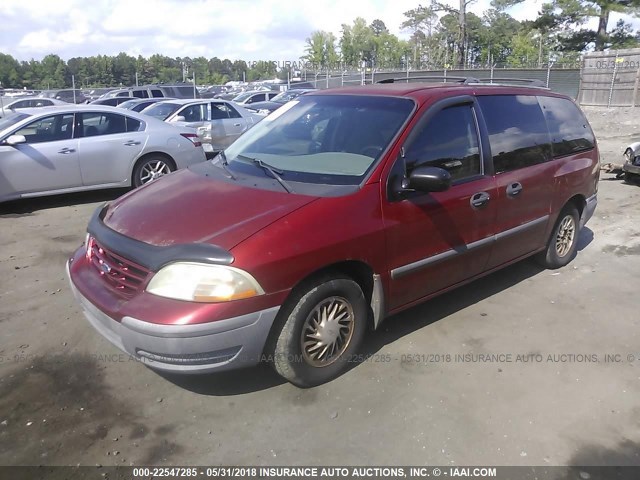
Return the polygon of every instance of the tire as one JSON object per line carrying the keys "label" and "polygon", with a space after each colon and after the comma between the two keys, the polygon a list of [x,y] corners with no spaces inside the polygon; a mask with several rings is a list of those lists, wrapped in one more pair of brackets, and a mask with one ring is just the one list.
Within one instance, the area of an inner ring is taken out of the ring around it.
{"label": "tire", "polygon": [[624,172],[624,176],[623,179],[625,183],[630,184],[637,184],[640,179],[640,175],[628,172]]}
{"label": "tire", "polygon": [[559,215],[548,242],[545,250],[537,255],[536,260],[544,267],[550,269],[555,269],[560,268],[568,264],[575,256],[577,249],[577,244],[579,233],[579,214],[577,209],[572,203],[565,206]]}
{"label": "tire", "polygon": [[633,162],[634,158],[633,152],[631,148],[627,148],[625,152],[624,151],[624,156],[627,161],[631,163]]}
{"label": "tire", "polygon": [[[333,380],[346,370],[362,342],[366,329],[368,310],[364,295],[359,285],[349,277],[333,276],[320,279],[310,284],[284,305],[278,317],[266,349],[267,357],[279,375],[298,387],[311,387]],[[329,322],[323,321],[319,324],[314,322],[327,314]],[[320,334],[328,339],[326,343],[320,341]],[[334,323],[330,323],[335,314]]]}
{"label": "tire", "polygon": [[155,179],[172,172],[176,169],[172,161],[165,157],[158,155],[151,155],[140,160],[134,169],[133,176],[133,185],[137,188]]}

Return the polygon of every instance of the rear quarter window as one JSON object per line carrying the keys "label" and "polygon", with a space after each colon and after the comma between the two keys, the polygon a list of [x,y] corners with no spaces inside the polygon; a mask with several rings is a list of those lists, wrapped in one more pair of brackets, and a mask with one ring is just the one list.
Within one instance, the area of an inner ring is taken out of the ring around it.
{"label": "rear quarter window", "polygon": [[522,95],[487,95],[477,97],[480,104],[488,131],[495,172],[500,173],[511,171],[545,162],[551,158],[551,148],[549,134],[544,116],[536,96]]}
{"label": "rear quarter window", "polygon": [[553,155],[557,157],[571,154],[592,149],[595,145],[595,137],[584,115],[576,105],[571,101],[564,98],[539,96],[538,100],[543,110],[544,115],[551,138]]}

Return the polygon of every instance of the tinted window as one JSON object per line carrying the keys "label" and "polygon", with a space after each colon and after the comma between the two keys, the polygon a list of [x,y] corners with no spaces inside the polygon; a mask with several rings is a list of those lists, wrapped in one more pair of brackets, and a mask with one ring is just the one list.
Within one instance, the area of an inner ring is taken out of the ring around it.
{"label": "tinted window", "polygon": [[141,121],[129,117],[125,117],[126,119],[126,131],[129,132],[140,131]]}
{"label": "tinted window", "polygon": [[31,100],[21,100],[23,101],[14,102],[16,103],[12,104],[10,108],[14,109],[30,107],[34,106]]}
{"label": "tinted window", "polygon": [[183,116],[185,122],[196,122],[203,121],[207,119],[206,104],[197,104],[195,105],[191,105],[186,107],[178,113],[178,116]]}
{"label": "tinted window", "polygon": [[73,114],[66,114],[64,115],[56,115],[43,118],[35,121],[15,132],[15,134],[25,136],[27,143],[38,143],[63,140],[72,138],[73,130]]}
{"label": "tinted window", "polygon": [[489,135],[495,172],[500,173],[539,164],[551,158],[550,140],[544,116],[535,96],[515,95],[478,96],[478,100],[482,108]]}
{"label": "tinted window", "polygon": [[134,97],[141,98],[148,98],[149,96],[148,92],[145,90],[134,90],[132,93]]}
{"label": "tinted window", "polygon": [[242,115],[232,106],[228,104],[223,104],[222,107],[226,109],[230,118],[242,118]]}
{"label": "tinted window", "polygon": [[544,114],[550,134],[552,143],[553,155],[558,156],[566,155],[586,150],[593,149],[595,140],[593,133],[590,128],[585,117],[576,105],[571,101],[567,99],[554,97],[537,97],[543,109]]}
{"label": "tinted window", "polygon": [[165,97],[164,96],[161,90],[152,89],[154,90],[151,90],[152,97],[157,98]]}
{"label": "tinted window", "polygon": [[457,180],[480,174],[481,168],[479,146],[475,119],[470,105],[461,105],[444,109],[436,114],[429,121],[405,152],[406,165],[408,174],[416,167],[426,165],[439,167],[449,171],[453,180]]}
{"label": "tinted window", "polygon": [[217,120],[229,118],[229,110],[225,104],[211,103],[211,120]]}
{"label": "tinted window", "polygon": [[81,113],[82,136],[87,137],[101,135],[105,135],[123,133],[127,131],[126,121],[126,117],[118,114],[95,112]]}
{"label": "tinted window", "polygon": [[117,97],[130,97],[129,92],[121,92],[116,94]]}

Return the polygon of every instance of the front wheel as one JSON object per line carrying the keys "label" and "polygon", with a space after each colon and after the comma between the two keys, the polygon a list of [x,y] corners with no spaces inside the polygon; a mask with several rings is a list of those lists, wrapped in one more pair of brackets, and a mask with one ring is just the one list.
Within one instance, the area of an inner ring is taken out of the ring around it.
{"label": "front wheel", "polygon": [[577,248],[577,242],[579,231],[579,216],[577,208],[573,205],[567,205],[561,212],[557,220],[550,238],[547,244],[546,250],[537,255],[537,259],[540,264],[549,269],[556,269],[566,265],[574,258]]}
{"label": "front wheel", "polygon": [[279,319],[267,352],[276,371],[288,381],[300,387],[312,387],[334,379],[346,370],[362,342],[366,328],[368,311],[364,295],[359,285],[348,277],[332,277],[319,280],[300,293],[287,304],[279,314]]}
{"label": "front wheel", "polygon": [[139,162],[134,170],[133,179],[133,183],[135,187],[139,187],[153,180],[169,173],[175,170],[171,162],[165,158],[161,157],[148,157]]}

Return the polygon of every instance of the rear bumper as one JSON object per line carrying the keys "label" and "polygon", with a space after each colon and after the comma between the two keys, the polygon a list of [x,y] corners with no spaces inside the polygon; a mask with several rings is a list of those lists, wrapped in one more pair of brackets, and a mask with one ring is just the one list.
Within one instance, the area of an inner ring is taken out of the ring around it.
{"label": "rear bumper", "polygon": [[638,175],[640,175],[640,166],[631,164],[630,162],[626,162],[623,166],[623,171],[633,174]]}
{"label": "rear bumper", "polygon": [[119,322],[112,318],[92,304],[75,286],[69,274],[69,264],[66,269],[73,294],[82,307],[86,318],[95,329],[118,348],[151,368],[167,372],[182,373],[206,373],[252,366],[260,361],[266,339],[279,308],[275,307],[241,316],[208,323],[191,325],[165,325],[155,324],[126,316]]}
{"label": "rear bumper", "polygon": [[594,194],[586,200],[586,204],[580,221],[580,227],[582,228],[589,220],[593,215],[597,206],[597,194]]}

